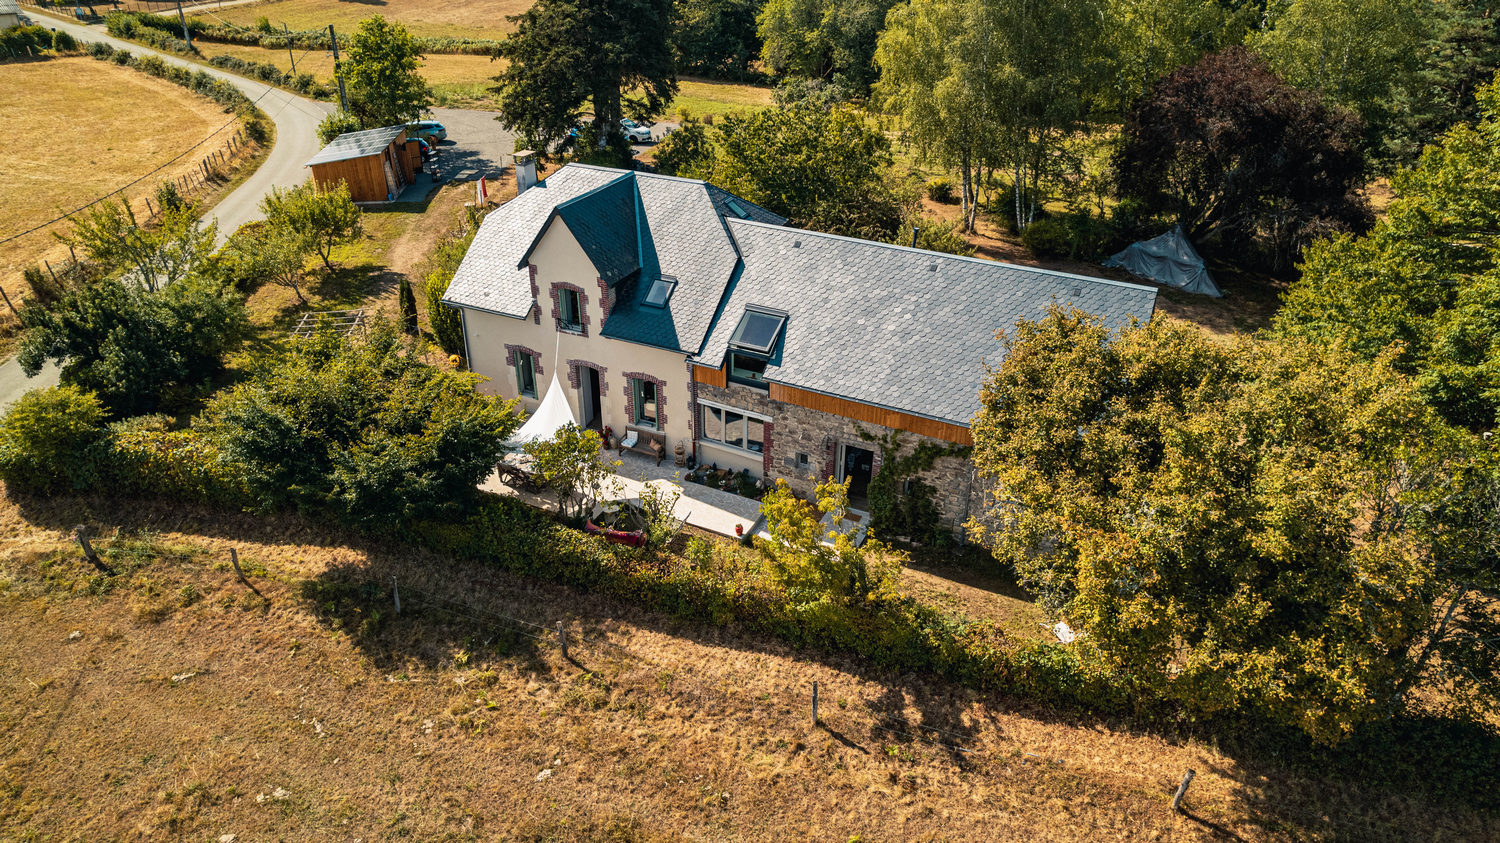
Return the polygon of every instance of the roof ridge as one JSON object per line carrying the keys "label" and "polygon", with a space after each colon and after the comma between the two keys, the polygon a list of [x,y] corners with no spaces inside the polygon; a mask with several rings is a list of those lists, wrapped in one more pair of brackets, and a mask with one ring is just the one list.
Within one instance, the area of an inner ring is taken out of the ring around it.
{"label": "roof ridge", "polygon": [[[918,254],[936,258],[972,263],[983,266],[1012,268],[1017,270],[1152,292],[1156,292],[1156,288],[1145,285],[1042,268],[1004,261],[999,261],[971,256],[963,256],[895,244],[783,225],[777,225],[746,219],[726,219],[726,223],[731,226],[746,225],[760,227],[780,233],[801,234]],[[736,246],[740,242],[735,238]]]}

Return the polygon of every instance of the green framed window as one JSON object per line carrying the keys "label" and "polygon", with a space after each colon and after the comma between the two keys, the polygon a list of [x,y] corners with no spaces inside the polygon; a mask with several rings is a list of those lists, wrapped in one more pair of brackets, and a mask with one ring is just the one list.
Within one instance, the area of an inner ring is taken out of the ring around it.
{"label": "green framed window", "polygon": [[515,356],[515,361],[516,380],[520,394],[527,397],[536,398],[537,393],[535,361],[531,354],[517,352]]}

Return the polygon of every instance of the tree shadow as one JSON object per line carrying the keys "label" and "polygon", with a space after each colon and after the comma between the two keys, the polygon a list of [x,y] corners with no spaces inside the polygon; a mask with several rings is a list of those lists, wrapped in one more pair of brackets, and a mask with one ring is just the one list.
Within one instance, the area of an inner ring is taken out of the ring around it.
{"label": "tree shadow", "polygon": [[[345,630],[374,663],[393,671],[410,664],[453,665],[456,652],[518,660],[541,673],[549,670],[542,658],[551,624],[565,616],[582,619],[587,634],[572,653],[579,668],[614,655],[589,643],[594,631],[617,621],[644,631],[750,656],[791,657],[841,673],[853,689],[822,688],[825,705],[853,696],[846,716],[830,705],[823,727],[834,740],[860,753],[874,753],[864,739],[878,746],[938,746],[956,767],[966,768],[1008,735],[998,715],[1021,716],[1043,724],[1177,744],[1204,742],[1234,763],[1207,769],[1232,785],[1238,810],[1250,816],[1243,822],[1326,837],[1400,837],[1400,822],[1421,814],[1409,805],[1415,798],[1467,818],[1500,811],[1500,789],[1494,788],[1494,770],[1500,769],[1500,736],[1480,726],[1434,717],[1401,718],[1364,729],[1335,748],[1318,747],[1292,730],[1248,720],[1182,726],[1162,717],[1125,715],[1057,705],[994,691],[976,692],[934,674],[877,667],[862,657],[792,644],[736,624],[718,626],[647,609],[639,602],[578,590],[507,572],[492,564],[440,555],[395,541],[365,537],[309,517],[224,512],[168,502],[64,497],[30,498],[10,494],[27,522],[69,533],[75,524],[188,533],[235,542],[294,546],[299,553],[318,552],[344,559],[299,585],[296,595],[327,627]],[[1187,819],[1227,839],[1258,835],[1191,814]],[[396,576],[403,603],[396,615],[390,580]],[[1160,783],[1165,798],[1177,784],[1175,780]],[[867,727],[869,739],[853,737]]]}

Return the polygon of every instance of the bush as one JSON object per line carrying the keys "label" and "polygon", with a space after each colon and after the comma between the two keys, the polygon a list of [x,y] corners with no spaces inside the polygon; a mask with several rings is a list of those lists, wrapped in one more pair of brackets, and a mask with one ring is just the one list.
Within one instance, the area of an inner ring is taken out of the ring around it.
{"label": "bush", "polygon": [[1022,234],[1022,242],[1035,256],[1044,258],[1069,256],[1072,252],[1072,234],[1065,222],[1051,217],[1036,220],[1028,226]]}
{"label": "bush", "polygon": [[326,116],[319,124],[317,131],[320,142],[326,145],[339,136],[347,132],[357,131],[361,128],[358,119],[347,112],[337,111]]}
{"label": "bush", "polygon": [[52,46],[54,50],[59,53],[69,53],[76,52],[79,48],[77,40],[69,33],[60,29],[52,32]]}
{"label": "bush", "polygon": [[952,178],[940,177],[928,181],[926,185],[926,193],[929,199],[935,202],[947,204],[953,202],[955,198],[955,184]]}
{"label": "bush", "polygon": [[447,237],[438,244],[431,258],[424,285],[429,326],[440,347],[449,354],[462,355],[466,353],[461,317],[457,310],[442,305],[442,299],[478,228],[477,220],[463,232]]}
{"label": "bush", "polygon": [[105,437],[105,408],[94,394],[70,385],[29,391],[13,404],[0,420],[0,477],[13,489],[39,493],[87,488],[98,478],[92,462],[96,447]]}

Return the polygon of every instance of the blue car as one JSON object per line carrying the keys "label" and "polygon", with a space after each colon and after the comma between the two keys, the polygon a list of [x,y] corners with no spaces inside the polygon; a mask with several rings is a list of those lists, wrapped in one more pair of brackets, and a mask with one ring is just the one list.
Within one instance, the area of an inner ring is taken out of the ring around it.
{"label": "blue car", "polygon": [[433,144],[445,140],[447,136],[446,128],[438,121],[420,121],[407,126],[407,133],[409,137],[415,137],[423,139]]}

